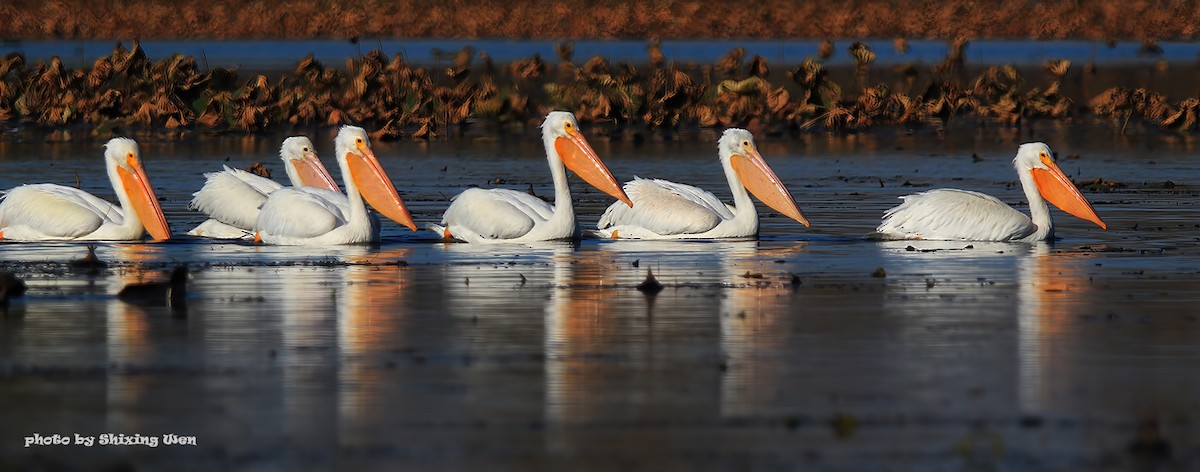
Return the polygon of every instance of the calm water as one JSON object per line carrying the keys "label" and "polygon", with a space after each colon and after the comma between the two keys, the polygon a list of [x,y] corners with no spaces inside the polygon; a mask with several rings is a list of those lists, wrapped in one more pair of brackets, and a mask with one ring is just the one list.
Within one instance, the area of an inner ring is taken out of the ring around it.
{"label": "calm water", "polygon": [[[292,68],[295,62],[309,54],[328,64],[341,64],[345,59],[376,48],[388,55],[400,53],[408,60],[421,64],[450,63],[454,52],[470,46],[498,61],[525,59],[537,54],[550,61],[558,61],[556,46],[566,41],[574,46],[574,59],[581,62],[599,54],[613,61],[646,61],[646,40],[584,40],[574,41],[483,39],[386,39],[363,39],[357,46],[345,40],[147,40],[140,43],[148,56],[155,59],[179,53],[221,65],[231,65],[250,70]],[[1200,51],[1200,44],[1184,42],[1157,43],[1162,53],[1146,54],[1141,51],[1142,43],[1135,41],[1116,42],[1111,46],[1101,42],[1087,41],[979,40],[969,42],[965,60],[975,65],[1017,64],[1039,66],[1047,60],[1058,59],[1105,64],[1151,64],[1159,60],[1181,63],[1194,63]],[[737,45],[745,48],[749,57],[760,55],[776,64],[798,64],[806,58],[815,58],[822,40],[667,40],[660,43],[663,52],[671,61],[713,63]],[[0,53],[21,52],[31,60],[44,60],[57,55],[69,66],[88,67],[98,57],[110,54],[118,41],[131,48],[130,41],[87,40],[83,41],[20,41],[0,42]],[[891,39],[862,41],[876,53],[878,64],[895,64],[916,62],[935,63],[944,59],[952,49],[947,41],[911,40],[907,53],[896,52]],[[835,54],[827,63],[831,65],[853,65],[853,60],[846,52],[854,40],[834,41]]]}
{"label": "calm water", "polygon": [[[790,188],[813,225],[810,230],[763,210],[762,240],[725,242],[591,242],[495,247],[445,244],[387,222],[379,247],[280,248],[182,238],[163,244],[100,244],[96,253],[113,266],[93,276],[61,265],[84,254],[83,245],[0,243],[0,266],[27,279],[31,289],[0,320],[0,469],[18,469],[82,464],[146,469],[467,468],[806,468],[825,470],[1188,470],[1200,465],[1200,223],[1197,149],[1191,139],[1049,126],[1020,131],[966,130],[939,139],[926,135],[759,137],[761,151]],[[1054,210],[1061,240],[1054,244],[874,242],[861,239],[899,196],[939,185],[986,191],[1014,205],[1023,199],[1009,161],[1018,143],[1037,139],[1051,144],[1064,171],[1081,180],[1100,178],[1127,184],[1113,192],[1087,194],[1111,229],[1104,231]],[[457,190],[504,179],[503,187],[552,193],[535,129],[529,135],[426,143],[376,143],[376,151],[420,223],[435,221]],[[277,137],[224,136],[181,143],[141,139],[142,157],[174,231],[181,234],[203,219],[185,207],[207,170],[262,161],[277,169]],[[715,133],[633,142],[591,139],[617,178],[662,177],[696,184],[728,197],[715,156]],[[100,143],[78,138],[66,142],[0,141],[0,189],[31,181],[75,184],[111,199],[101,172]],[[113,294],[126,283],[158,278],[180,261],[192,264],[187,316],[119,302]],[[21,447],[32,433],[194,435],[198,446]],[[573,180],[580,219],[592,225],[607,201]],[[668,288],[652,298],[634,289],[649,268]],[[321,149],[332,143],[332,130],[313,133]]]}

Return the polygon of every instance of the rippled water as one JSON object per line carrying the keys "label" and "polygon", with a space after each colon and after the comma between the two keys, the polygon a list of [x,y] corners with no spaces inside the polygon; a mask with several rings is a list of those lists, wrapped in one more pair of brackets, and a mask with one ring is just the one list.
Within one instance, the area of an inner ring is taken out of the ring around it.
{"label": "rippled water", "polygon": [[[113,265],[97,274],[74,271],[62,264],[85,254],[82,244],[0,243],[0,266],[25,278],[31,287],[0,319],[0,469],[83,464],[147,468],[497,468],[711,468],[1123,470],[1162,467],[1186,470],[1200,464],[1200,248],[1196,149],[1190,139],[1161,136],[1115,136],[1106,130],[1050,127],[947,134],[758,137],[762,152],[791,189],[813,226],[810,230],[764,210],[762,240],[674,242],[602,241],[497,247],[445,244],[387,222],[379,247],[286,248],[180,238],[167,243],[100,244],[96,254]],[[900,195],[940,185],[982,190],[1015,205],[1022,197],[1009,161],[1017,143],[1035,138],[1051,143],[1064,170],[1079,180],[1104,179],[1127,184],[1113,192],[1087,194],[1111,229],[1104,231],[1054,210],[1060,241],[1054,244],[875,242],[861,239]],[[376,143],[376,151],[420,223],[434,221],[459,189],[503,179],[502,186],[551,194],[543,155],[531,129],[529,135],[426,143]],[[184,142],[141,141],[144,162],[176,234],[202,221],[185,206],[206,170],[263,161],[276,168],[277,137],[224,136]],[[663,177],[696,184],[727,196],[714,154],[715,133],[633,142],[592,137],[592,144],[618,178]],[[74,184],[111,199],[101,174],[100,142],[0,142],[0,188],[38,180]],[[113,294],[126,283],[159,279],[181,261],[192,267],[187,314],[121,302]],[[23,437],[36,433],[195,435],[198,447],[22,447]],[[577,212],[592,223],[608,200],[574,182]],[[634,290],[650,268],[667,288],[655,297]],[[330,130],[314,134],[319,148],[328,147]]]}

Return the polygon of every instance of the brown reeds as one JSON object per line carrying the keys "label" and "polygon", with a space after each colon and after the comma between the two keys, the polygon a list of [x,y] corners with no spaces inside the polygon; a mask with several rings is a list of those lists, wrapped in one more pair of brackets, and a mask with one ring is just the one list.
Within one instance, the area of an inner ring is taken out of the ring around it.
{"label": "brown reeds", "polygon": [[896,82],[878,81],[870,68],[875,53],[859,42],[844,52],[854,58],[854,80],[839,85],[820,62],[808,59],[790,71],[773,71],[767,59],[734,48],[712,65],[682,65],[670,60],[652,41],[646,63],[636,65],[593,56],[578,66],[569,42],[557,47],[559,66],[551,67],[539,55],[497,66],[489,57],[470,48],[447,54],[451,63],[436,70],[409,64],[400,53],[389,58],[377,49],[346,61],[343,67],[331,67],[309,57],[300,60],[293,71],[273,77],[260,74],[246,76],[225,68],[200,69],[195,59],[178,54],[152,61],[135,41],[129,49],[119,46],[87,68],[72,71],[57,58],[31,64],[17,53],[0,58],[0,121],[51,128],[87,126],[97,135],[108,135],[121,126],[179,133],[196,130],[252,132],[282,126],[332,126],[350,122],[373,129],[376,139],[433,139],[475,125],[531,124],[552,109],[572,110],[581,121],[619,126],[634,125],[655,128],[735,126],[774,131],[813,129],[847,132],[882,125],[941,126],[962,116],[1013,126],[1027,119],[1074,119],[1082,113],[1110,120],[1123,128],[1136,119],[1174,131],[1200,130],[1200,97],[1175,102],[1145,89],[1113,88],[1087,100],[1087,108],[1078,108],[1060,89],[1070,70],[1069,61],[1049,61],[1029,78],[1012,66],[992,67],[966,78],[963,53],[967,42],[959,40],[946,60],[924,71],[911,64],[897,69]]}
{"label": "brown reeds", "polygon": [[0,4],[0,38],[55,39],[160,38],[248,39],[263,38],[301,39],[370,37],[511,38],[851,38],[872,37],[952,39],[956,37],[1053,39],[1074,38],[1097,40],[1184,40],[1200,38],[1194,19],[1200,18],[1200,4],[1194,1],[1160,0],[1130,1],[1021,0],[971,1],[882,0],[867,2],[800,2],[789,0],[763,0],[749,4],[742,2],[702,2],[679,0],[632,2],[621,0],[560,0],[556,2],[534,2],[511,0],[429,0],[340,2],[328,0],[213,0],[194,2],[144,0],[108,1],[78,0],[11,0]]}

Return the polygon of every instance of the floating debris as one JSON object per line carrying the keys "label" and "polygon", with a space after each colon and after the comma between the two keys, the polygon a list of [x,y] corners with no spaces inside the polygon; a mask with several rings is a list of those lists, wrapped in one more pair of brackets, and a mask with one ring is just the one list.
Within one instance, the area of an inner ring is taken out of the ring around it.
{"label": "floating debris", "polygon": [[849,439],[855,435],[858,425],[858,419],[853,415],[845,413],[838,413],[829,423],[835,434],[840,439]]}
{"label": "floating debris", "polygon": [[663,290],[664,286],[654,277],[651,269],[648,269],[646,278],[643,282],[636,286],[636,289],[649,295],[655,295]]}
{"label": "floating debris", "polygon": [[150,306],[168,306],[174,311],[186,311],[187,306],[186,297],[187,293],[186,288],[188,277],[188,269],[186,265],[180,265],[173,270],[168,281],[164,282],[157,282],[128,284],[119,291],[117,295],[120,300],[130,304]]}
{"label": "floating debris", "polygon": [[27,288],[25,282],[7,271],[0,271],[0,309],[8,307],[10,298],[20,297],[26,292]]}
{"label": "floating debris", "polygon": [[107,263],[97,257],[95,252],[96,246],[91,244],[87,245],[87,253],[84,257],[70,261],[70,265],[75,268],[82,269],[89,269],[98,270],[108,267]]}
{"label": "floating debris", "polygon": [[262,162],[254,162],[250,167],[239,169],[265,178],[270,178],[272,173],[271,169],[266,167]]}
{"label": "floating debris", "polygon": [[872,277],[878,278],[882,278],[886,277],[886,272],[884,268],[882,267],[877,267],[871,274]]}
{"label": "floating debris", "polygon": [[1136,438],[1128,445],[1127,450],[1134,456],[1144,460],[1162,462],[1170,459],[1172,451],[1171,443],[1162,435],[1157,419],[1145,419],[1140,422]]}
{"label": "floating debris", "polygon": [[1082,190],[1095,192],[1100,191],[1110,191],[1126,187],[1126,185],[1120,182],[1106,181],[1102,178],[1096,178],[1089,181],[1078,182],[1074,183],[1076,187]]}

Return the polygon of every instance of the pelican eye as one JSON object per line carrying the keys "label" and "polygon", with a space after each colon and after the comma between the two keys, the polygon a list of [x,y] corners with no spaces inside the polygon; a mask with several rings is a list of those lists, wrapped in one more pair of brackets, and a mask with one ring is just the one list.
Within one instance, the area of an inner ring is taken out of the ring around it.
{"label": "pelican eye", "polygon": [[307,147],[305,147],[301,150],[304,152],[309,152],[309,148]]}
{"label": "pelican eye", "polygon": [[742,147],[748,148],[750,147],[750,143],[748,140],[744,140],[742,144],[744,146]]}

